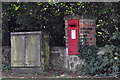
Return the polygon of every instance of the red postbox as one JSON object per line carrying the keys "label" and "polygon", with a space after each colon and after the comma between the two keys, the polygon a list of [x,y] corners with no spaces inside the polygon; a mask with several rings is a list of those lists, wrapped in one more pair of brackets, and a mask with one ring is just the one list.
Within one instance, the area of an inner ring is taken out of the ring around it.
{"label": "red postbox", "polygon": [[70,55],[74,55],[78,54],[78,43],[77,45],[79,34],[78,36],[79,30],[79,19],[76,19],[72,20],[68,20],[68,54]]}
{"label": "red postbox", "polygon": [[90,46],[94,45],[95,47],[96,43],[96,36],[95,25],[96,27],[95,22],[96,24],[95,19],[93,16],[89,16],[85,17],[87,16],[83,17],[85,16],[74,14],[76,15],[68,15],[64,17],[65,23],[65,38],[66,52],[64,60],[65,58],[65,67],[70,70],[76,71],[77,64],[78,65],[82,65],[81,62],[82,60],[77,56],[75,56],[79,53],[78,50],[78,44],[79,38],[78,40],[79,36],[81,38],[81,42],[84,43],[84,38],[85,36],[86,40]]}

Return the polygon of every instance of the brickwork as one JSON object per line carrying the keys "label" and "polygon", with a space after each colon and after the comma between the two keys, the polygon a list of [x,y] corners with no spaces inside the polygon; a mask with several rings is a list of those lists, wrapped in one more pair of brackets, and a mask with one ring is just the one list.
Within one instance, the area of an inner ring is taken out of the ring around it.
{"label": "brickwork", "polygon": [[79,31],[81,40],[83,41],[84,37],[88,38],[87,39],[88,44],[89,42],[89,45],[96,45],[96,39],[95,34],[96,36],[95,25],[95,20],[85,19],[80,19],[79,22]]}
{"label": "brickwork", "polygon": [[68,40],[68,20],[80,19],[79,20],[79,31],[80,37],[82,40],[85,35],[86,38],[88,39],[86,39],[90,46],[91,45],[96,45],[96,37],[95,24],[95,20],[92,18],[88,19],[90,18],[84,19],[84,17],[82,16],[71,15],[73,16],[69,15],[71,16],[67,16],[63,19],[65,19],[65,33],[66,39],[65,37],[66,41],[66,44],[65,42],[66,46],[66,51],[65,60],[64,67],[72,71],[75,71],[78,64],[80,66],[84,64],[84,60],[80,60],[78,56],[76,55],[68,55],[68,45],[69,47]]}

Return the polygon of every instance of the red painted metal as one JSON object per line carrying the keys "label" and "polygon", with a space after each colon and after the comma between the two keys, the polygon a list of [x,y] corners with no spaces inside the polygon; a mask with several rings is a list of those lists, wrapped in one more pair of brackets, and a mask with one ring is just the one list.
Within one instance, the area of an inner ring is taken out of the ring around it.
{"label": "red painted metal", "polygon": [[[77,55],[78,53],[78,43],[77,45],[79,34],[78,36],[79,30],[79,20],[77,19],[73,20],[68,20],[68,54],[71,55]],[[75,35],[74,33],[75,31]],[[75,27],[75,25],[76,25],[76,26]]]}

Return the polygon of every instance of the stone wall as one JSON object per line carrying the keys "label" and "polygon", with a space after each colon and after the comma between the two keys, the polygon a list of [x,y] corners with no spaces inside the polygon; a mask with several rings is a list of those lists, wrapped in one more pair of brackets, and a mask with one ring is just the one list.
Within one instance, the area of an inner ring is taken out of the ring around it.
{"label": "stone wall", "polygon": [[[52,64],[53,68],[58,69],[64,69],[67,65],[67,69],[68,68],[71,70],[75,69],[75,67],[79,64],[81,64],[82,60],[81,62],[77,56],[66,56],[66,51],[65,47],[60,47],[56,46],[58,47],[51,47],[50,54],[51,58],[50,56],[50,63]],[[11,47],[9,46],[3,46],[2,51],[2,60],[3,64],[7,66],[11,64],[10,62],[11,58],[10,56],[11,52]],[[68,64],[64,64],[66,63],[66,59]],[[46,66],[44,67],[48,67],[50,66]],[[27,70],[25,69],[23,68],[23,70]]]}
{"label": "stone wall", "polygon": [[[49,62],[54,65],[52,66],[57,69],[63,69],[64,67],[65,60],[64,62],[65,58],[65,47],[51,47],[50,53],[51,57],[50,56],[50,61],[47,62],[48,64]],[[2,49],[2,64],[6,66],[3,67],[7,66],[6,67],[9,65],[11,65],[11,47],[9,46],[3,46]],[[45,67],[49,67],[50,66],[46,64]],[[47,50],[49,47],[45,47],[47,48],[45,51],[47,52]],[[46,45],[47,46],[44,41],[44,46]],[[22,68],[22,70],[27,70],[23,68]],[[47,61],[43,61],[45,62]],[[45,37],[45,36],[44,35],[44,37]],[[48,40],[48,39],[47,38],[47,40]],[[45,56],[44,55],[44,57],[45,57]],[[44,47],[43,47],[43,48],[44,48]],[[44,51],[44,50],[43,50],[43,51]]]}
{"label": "stone wall", "polygon": [[[50,62],[53,66],[53,68],[58,69],[63,69],[65,65],[64,62],[65,64],[65,57],[66,59],[65,54],[65,47],[60,47],[56,46],[58,47],[51,47],[50,53],[51,57],[50,56],[50,61],[46,62],[48,63]],[[3,66],[4,64],[7,68],[9,64],[10,66],[11,64],[11,55],[10,57],[11,53],[11,47],[9,46],[3,46],[2,49],[2,60]],[[45,66],[46,68],[50,66],[46,64]],[[20,70],[25,70],[28,68],[23,68]],[[47,46],[45,43],[43,44]],[[47,49],[50,47],[46,47]],[[47,61],[43,61],[45,62]],[[32,70],[31,68],[30,70]],[[47,53],[47,50],[46,51]]]}
{"label": "stone wall", "polygon": [[51,54],[50,60],[51,66],[56,69],[63,69],[64,68],[65,58],[65,47],[60,47],[56,46],[58,47],[51,47],[51,49],[50,56]]}
{"label": "stone wall", "polygon": [[2,65],[4,69],[5,67],[10,66],[11,62],[11,56],[10,55],[11,51],[11,47],[9,46],[3,46],[2,49]]}
{"label": "stone wall", "polygon": [[50,52],[51,56],[50,61],[51,59],[51,63],[53,66],[53,68],[58,69],[67,69],[71,71],[76,71],[76,67],[81,64],[84,64],[84,61],[79,59],[79,57],[75,55],[72,55],[66,56],[66,51],[65,47],[51,47],[51,54]]}

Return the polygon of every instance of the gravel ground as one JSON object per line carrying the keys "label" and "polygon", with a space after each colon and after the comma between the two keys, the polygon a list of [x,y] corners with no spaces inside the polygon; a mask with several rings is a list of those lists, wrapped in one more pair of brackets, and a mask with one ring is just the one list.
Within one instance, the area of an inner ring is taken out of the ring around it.
{"label": "gravel ground", "polygon": [[5,78],[19,78],[23,79],[34,78],[32,79],[37,78],[102,78],[97,76],[81,75],[78,73],[71,72],[58,70],[49,70],[41,73],[29,72],[30,73],[26,72],[20,72],[9,70],[6,70],[2,71],[2,77]]}
{"label": "gravel ground", "polygon": [[65,71],[55,70],[49,70],[42,73],[28,72],[30,73],[26,72],[20,72],[9,70],[6,70],[2,71],[2,77],[5,78],[78,78],[89,77],[91,76],[80,76],[80,74],[78,73],[69,72]]}

